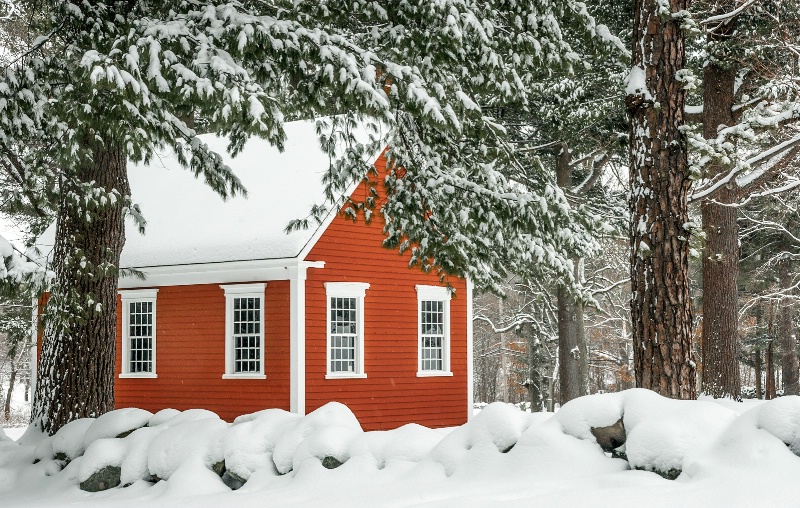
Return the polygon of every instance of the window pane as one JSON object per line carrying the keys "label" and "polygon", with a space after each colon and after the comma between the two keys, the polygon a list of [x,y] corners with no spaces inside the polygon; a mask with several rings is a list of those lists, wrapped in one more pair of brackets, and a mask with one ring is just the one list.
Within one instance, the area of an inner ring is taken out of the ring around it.
{"label": "window pane", "polygon": [[260,307],[261,303],[261,298],[243,297],[241,298],[234,298],[233,307],[234,370],[235,373],[261,373],[261,339],[260,335],[261,325]]}
{"label": "window pane", "polygon": [[128,312],[128,371],[134,373],[153,372],[153,336],[154,332],[153,317],[154,306],[153,302],[134,301],[129,303],[127,308]]}
{"label": "window pane", "polygon": [[420,317],[419,315],[421,335],[420,340],[420,362],[421,370],[426,371],[440,371],[444,369],[444,340],[445,336],[444,319],[444,301],[422,301],[420,304]]}
{"label": "window pane", "polygon": [[331,335],[330,340],[331,349],[330,354],[331,361],[330,372],[356,372],[357,320],[356,298],[350,298],[330,297],[329,327]]}

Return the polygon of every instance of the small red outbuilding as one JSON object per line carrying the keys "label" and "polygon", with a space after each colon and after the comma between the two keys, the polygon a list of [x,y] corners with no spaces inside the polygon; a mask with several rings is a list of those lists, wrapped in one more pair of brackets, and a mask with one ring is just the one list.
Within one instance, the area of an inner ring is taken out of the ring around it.
{"label": "small red outbuilding", "polygon": [[[227,161],[248,190],[248,198],[236,197],[225,202],[168,156],[129,169],[133,197],[147,220],[147,233],[141,236],[130,223],[121,264],[146,276],[121,278],[117,314],[117,375],[115,394],[117,408],[138,406],[147,410],[206,408],[227,419],[266,408],[278,408],[305,414],[332,400],[344,403],[356,414],[365,429],[389,429],[411,422],[433,427],[463,424],[470,416],[472,403],[471,288],[465,280],[451,279],[452,293],[434,276],[408,267],[408,257],[382,247],[384,221],[377,215],[369,226],[332,212],[319,226],[286,234],[283,230],[290,220],[305,216],[313,203],[323,201],[321,178],[330,161],[318,147],[314,122],[287,123],[287,143],[283,154],[261,140],[251,140],[240,155]],[[224,153],[224,140],[208,136],[203,140],[219,153]],[[351,195],[357,198],[367,195],[364,182],[353,185]],[[377,156],[374,164],[379,173],[385,170],[385,157]]]}

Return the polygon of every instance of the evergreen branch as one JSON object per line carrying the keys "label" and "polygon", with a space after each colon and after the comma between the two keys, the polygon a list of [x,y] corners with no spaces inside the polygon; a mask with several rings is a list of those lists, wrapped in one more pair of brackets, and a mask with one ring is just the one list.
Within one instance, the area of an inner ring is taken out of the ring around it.
{"label": "evergreen branch", "polygon": [[[779,176],[781,172],[796,156],[800,147],[800,136],[797,136],[770,148],[749,159],[742,164],[721,175],[716,181],[693,193],[689,198],[690,203],[696,202],[703,199],[712,199],[723,187],[732,185],[737,188],[741,196],[745,196],[749,190],[765,184]],[[779,156],[778,161],[766,168],[761,167],[762,165]],[[747,175],[741,175],[746,169],[750,169],[755,166],[760,168]]]}

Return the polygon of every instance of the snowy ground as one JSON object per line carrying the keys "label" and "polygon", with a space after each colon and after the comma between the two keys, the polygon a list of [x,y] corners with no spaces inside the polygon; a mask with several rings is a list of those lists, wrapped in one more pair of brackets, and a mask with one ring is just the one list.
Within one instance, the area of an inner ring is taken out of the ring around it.
{"label": "snowy ground", "polygon": [[[798,506],[800,489],[800,397],[784,397],[768,402],[673,401],[641,389],[621,393],[590,396],[572,401],[555,414],[529,414],[500,403],[489,405],[467,424],[458,428],[433,430],[411,424],[393,431],[364,432],[346,407],[334,402],[302,418],[274,409],[240,418],[231,426],[205,410],[159,412],[156,416],[141,410],[118,410],[95,420],[85,420],[70,424],[51,439],[29,432],[17,442],[0,440],[0,505],[5,506],[60,506],[76,503],[91,506],[190,506],[194,507],[329,506],[572,506]],[[627,461],[603,452],[589,429],[613,424],[622,418],[625,426]],[[82,492],[77,485],[105,466],[119,466],[122,486],[95,493]],[[248,482],[234,492],[210,468],[224,459],[227,470]],[[73,459],[63,470],[55,455],[61,453]],[[670,481],[649,470],[681,474]],[[343,464],[333,470],[322,467],[335,459]],[[133,428],[139,428],[124,438],[112,437]],[[163,480],[151,483],[153,474]]]}

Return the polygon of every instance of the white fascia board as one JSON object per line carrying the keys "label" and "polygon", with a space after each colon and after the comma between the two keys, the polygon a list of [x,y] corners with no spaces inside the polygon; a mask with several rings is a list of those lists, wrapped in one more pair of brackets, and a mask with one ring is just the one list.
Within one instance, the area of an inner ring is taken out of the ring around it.
{"label": "white fascia board", "polygon": [[295,275],[299,267],[310,268],[324,268],[324,262],[304,262],[297,258],[282,258],[277,259],[179,265],[133,268],[145,274],[146,279],[142,280],[134,277],[122,277],[119,281],[119,289],[143,287],[176,286],[187,285],[236,283],[260,280],[291,280]]}
{"label": "white fascia board", "polygon": [[[340,207],[334,208],[332,207],[307,243],[301,250],[298,256],[299,259],[304,260],[336,217],[337,217],[340,211]],[[343,194],[343,196],[350,197],[362,182],[363,178],[352,183]],[[386,146],[372,156],[368,161],[369,166],[374,166],[378,159],[385,151]]]}

